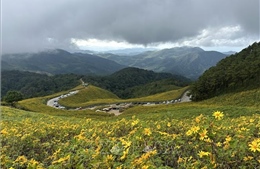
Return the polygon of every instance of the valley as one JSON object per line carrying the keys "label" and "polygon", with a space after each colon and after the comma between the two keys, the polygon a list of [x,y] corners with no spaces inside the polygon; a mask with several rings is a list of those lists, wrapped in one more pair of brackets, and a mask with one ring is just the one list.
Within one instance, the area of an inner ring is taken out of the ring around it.
{"label": "valley", "polygon": [[4,96],[1,108],[1,168],[144,168],[205,168],[257,168],[260,163],[259,155],[260,151],[260,88],[259,84],[260,58],[259,43],[255,43],[237,54],[229,56],[204,72],[196,81],[192,82],[183,77],[166,73],[158,73],[138,68],[125,68],[110,75],[100,77],[69,74],[51,76],[17,71],[5,72],[4,90],[18,89],[17,94],[34,94],[37,90],[37,95],[25,95],[28,97],[19,101],[7,102]]}

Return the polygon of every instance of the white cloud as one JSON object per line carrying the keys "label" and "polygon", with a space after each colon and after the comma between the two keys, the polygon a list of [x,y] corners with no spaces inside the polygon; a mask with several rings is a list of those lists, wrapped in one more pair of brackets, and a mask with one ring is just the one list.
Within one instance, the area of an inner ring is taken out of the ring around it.
{"label": "white cloud", "polygon": [[136,47],[141,48],[143,47],[143,45],[131,44],[123,41],[117,42],[119,41],[111,41],[107,40],[93,39],[95,38],[85,40],[83,39],[78,39],[72,38],[71,41],[71,43],[77,45],[80,49],[85,50],[93,50],[100,51],[113,50],[117,49],[132,48]]}

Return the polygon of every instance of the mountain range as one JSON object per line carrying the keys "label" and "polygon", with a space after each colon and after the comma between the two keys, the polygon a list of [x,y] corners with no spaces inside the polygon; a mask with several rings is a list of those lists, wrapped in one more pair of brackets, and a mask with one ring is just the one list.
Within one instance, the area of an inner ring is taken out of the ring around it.
{"label": "mountain range", "polygon": [[86,53],[71,53],[64,50],[58,49],[47,51],[36,53],[14,54],[7,54],[2,56],[2,70],[22,70],[36,72],[43,72],[49,74],[62,74],[71,73],[85,75],[107,75],[115,72],[121,69],[127,67],[110,60],[99,57],[98,56]]}
{"label": "mountain range", "polygon": [[[196,47],[178,47],[174,48],[159,50],[143,51],[139,49],[131,50],[121,50],[111,53],[78,53],[71,53],[67,51],[59,49],[52,50],[35,53],[11,54],[6,54],[2,56],[2,70],[23,70],[35,72],[41,72],[49,74],[60,74],[71,73],[85,75],[108,75],[126,67],[135,67],[158,72],[166,72],[183,76],[192,79],[196,79],[206,70],[211,67],[216,65],[218,61],[226,57],[228,55],[214,51],[204,51],[203,49]],[[127,51],[128,54],[124,53]]]}
{"label": "mountain range", "polygon": [[216,65],[218,61],[226,57],[227,55],[219,52],[213,51],[204,51],[203,49],[196,47],[177,47],[175,48],[165,49],[157,51],[147,51],[136,55],[130,56],[125,56],[113,54],[111,53],[99,54],[101,57],[112,60],[120,64],[131,67],[136,67],[154,71],[157,72],[167,72],[184,76],[191,79],[196,79],[206,70],[211,67]]}

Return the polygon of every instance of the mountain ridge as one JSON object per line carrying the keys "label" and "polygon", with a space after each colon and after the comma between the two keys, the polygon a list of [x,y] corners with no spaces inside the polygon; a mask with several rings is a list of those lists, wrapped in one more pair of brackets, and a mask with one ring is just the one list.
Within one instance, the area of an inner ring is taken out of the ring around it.
{"label": "mountain ridge", "polygon": [[16,70],[37,71],[47,72],[53,74],[61,74],[72,73],[85,75],[86,74],[92,75],[94,74],[101,75],[105,75],[110,74],[119,70],[125,67],[125,66],[119,64],[113,61],[106,59],[100,57],[95,55],[84,53],[71,53],[67,51],[60,49],[56,49],[54,50],[50,50],[36,53],[24,54],[7,54],[2,56],[2,63],[9,63],[8,70],[12,70],[12,69]]}

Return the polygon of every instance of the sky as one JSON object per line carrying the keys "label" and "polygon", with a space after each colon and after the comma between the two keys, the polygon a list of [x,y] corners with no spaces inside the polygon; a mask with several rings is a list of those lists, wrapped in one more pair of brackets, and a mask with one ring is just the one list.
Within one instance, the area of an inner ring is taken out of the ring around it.
{"label": "sky", "polygon": [[206,50],[231,51],[239,51],[260,39],[259,0],[1,0],[1,41],[2,53],[35,52],[44,50],[58,48],[70,51],[81,49],[82,50],[96,50],[101,51],[135,47],[142,48],[150,47],[159,49],[183,46],[192,46],[201,47]]}

